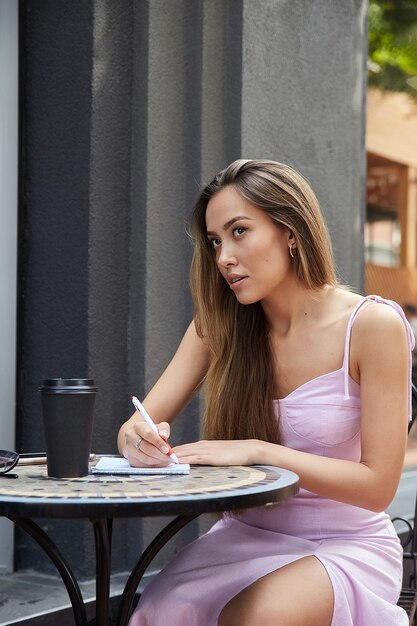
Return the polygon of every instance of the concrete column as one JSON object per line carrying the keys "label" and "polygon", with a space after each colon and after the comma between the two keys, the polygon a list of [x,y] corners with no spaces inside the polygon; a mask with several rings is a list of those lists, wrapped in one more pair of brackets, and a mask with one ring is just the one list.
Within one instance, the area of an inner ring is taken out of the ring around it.
{"label": "concrete column", "polygon": [[220,0],[204,1],[204,17],[202,39],[202,92],[201,127],[202,144],[201,157],[203,182],[208,182],[216,172],[241,156],[242,92],[242,0],[231,0],[227,2]]}
{"label": "concrete column", "polygon": [[330,229],[336,262],[341,280],[361,290],[363,286],[363,238],[365,177],[364,124],[364,105],[366,78],[366,15],[367,3],[363,0],[340,0],[330,3],[326,0],[295,0],[280,2],[273,0],[243,0],[242,118],[242,158],[269,158],[290,164],[307,177],[315,190]]}
{"label": "concrete column", "polygon": [[[21,226],[20,265],[19,330],[20,341],[17,410],[17,447],[20,452],[45,450],[39,391],[39,385],[43,378],[59,376],[85,376],[89,373],[88,354],[89,335],[88,318],[89,264],[89,200],[90,176],[91,83],[93,54],[93,12],[90,3],[79,0],[67,3],[57,3],[51,0],[21,2],[21,64],[22,142],[20,216]],[[94,545],[92,533],[87,522],[63,523],[46,520],[42,523],[81,576],[88,577],[94,572]],[[45,573],[55,573],[55,569],[30,537],[17,530],[16,535],[16,564],[18,569],[37,569]]]}
{"label": "concrete column", "polygon": [[[135,14],[135,28],[148,38],[145,52],[143,42],[135,48],[134,59],[140,72],[134,75],[136,99],[132,100],[132,127],[134,131],[132,158],[140,167],[144,175],[144,184],[133,190],[132,204],[131,251],[139,247],[140,251],[133,252],[136,258],[142,254],[143,276],[132,266],[131,291],[137,310],[131,312],[139,327],[130,326],[130,338],[137,345],[141,325],[145,330],[139,353],[129,355],[132,368],[137,357],[141,360],[143,376],[140,382],[144,395],[160,375],[174,353],[185,330],[192,318],[192,309],[188,287],[188,274],[192,248],[186,231],[188,214],[197,194],[201,177],[201,77],[202,1],[177,0],[167,3],[163,0],[155,0]],[[173,427],[172,442],[197,439],[199,430],[198,403],[194,401]],[[168,520],[158,519],[148,521],[142,526],[143,539],[146,544]],[[195,536],[195,525],[187,529],[188,537]],[[140,281],[140,292],[134,295],[137,277]],[[167,548],[168,552],[176,549],[175,541]],[[143,33],[145,19],[147,23],[147,33]],[[141,310],[141,320],[136,313]]]}

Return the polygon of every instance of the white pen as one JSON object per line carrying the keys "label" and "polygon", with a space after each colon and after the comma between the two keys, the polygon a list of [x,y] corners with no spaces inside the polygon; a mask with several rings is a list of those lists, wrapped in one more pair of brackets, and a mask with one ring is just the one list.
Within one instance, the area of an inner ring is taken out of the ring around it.
{"label": "white pen", "polygon": [[[132,402],[136,409],[143,417],[147,424],[151,427],[153,431],[159,434],[158,428],[157,427],[137,397],[132,396]],[[174,462],[178,464],[180,462],[170,446],[165,440],[166,445],[169,449],[168,454]]]}

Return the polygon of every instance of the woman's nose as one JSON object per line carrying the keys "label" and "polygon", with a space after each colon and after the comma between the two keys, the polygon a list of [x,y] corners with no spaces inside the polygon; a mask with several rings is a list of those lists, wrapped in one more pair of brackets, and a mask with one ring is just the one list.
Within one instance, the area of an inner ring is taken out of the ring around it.
{"label": "woman's nose", "polygon": [[218,257],[217,261],[219,265],[226,268],[232,265],[236,265],[237,261],[232,246],[228,245],[222,244]]}

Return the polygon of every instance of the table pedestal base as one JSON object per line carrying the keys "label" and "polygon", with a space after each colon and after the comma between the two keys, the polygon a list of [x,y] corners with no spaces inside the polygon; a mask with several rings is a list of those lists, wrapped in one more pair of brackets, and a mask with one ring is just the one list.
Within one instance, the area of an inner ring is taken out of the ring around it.
{"label": "table pedestal base", "polygon": [[68,563],[56,545],[33,520],[26,518],[20,518],[9,516],[9,519],[33,538],[49,557],[57,569],[67,590],[73,610],[75,626],[108,626],[113,623],[119,626],[126,626],[130,616],[131,608],[137,588],[148,566],[165,544],[180,530],[191,521],[196,518],[198,514],[179,516],[163,528],[142,554],[126,583],[120,602],[118,620],[112,622],[110,614],[110,583],[111,559],[112,519],[91,519],[94,530],[96,561],[96,619],[89,623],[87,619],[85,604],[78,584]]}

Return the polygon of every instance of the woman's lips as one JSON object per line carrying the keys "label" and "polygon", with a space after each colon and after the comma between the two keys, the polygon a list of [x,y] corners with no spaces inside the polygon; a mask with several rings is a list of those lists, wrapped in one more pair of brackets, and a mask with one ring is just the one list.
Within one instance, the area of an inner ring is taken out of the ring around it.
{"label": "woman's lips", "polygon": [[248,277],[246,276],[234,276],[232,277],[228,277],[228,280],[230,288],[234,291],[242,286],[246,281]]}

